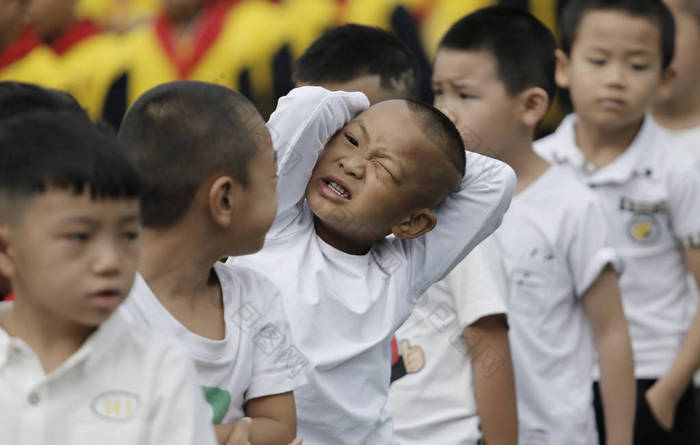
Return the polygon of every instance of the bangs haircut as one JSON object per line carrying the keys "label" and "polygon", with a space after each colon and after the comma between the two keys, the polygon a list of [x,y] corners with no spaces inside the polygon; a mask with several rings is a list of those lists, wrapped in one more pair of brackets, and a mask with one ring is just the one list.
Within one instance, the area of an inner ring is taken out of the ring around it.
{"label": "bangs haircut", "polygon": [[675,52],[675,22],[669,8],[660,0],[569,0],[562,10],[559,18],[562,51],[568,56],[575,41],[580,24],[586,13],[594,11],[605,11],[622,12],[634,17],[647,19],[659,28],[661,39],[659,43],[662,56],[662,67],[665,71],[669,66]]}
{"label": "bangs haircut", "polygon": [[122,123],[119,133],[119,139],[133,155],[143,183],[141,213],[143,226],[162,230],[171,226],[184,216],[199,189],[204,182],[216,174],[230,175],[244,187],[248,185],[250,160],[259,152],[259,141],[270,137],[264,122],[252,104],[242,95],[228,88],[208,83],[191,81],[179,81],[158,86],[143,94],[128,111]]}
{"label": "bangs haircut", "polygon": [[84,110],[73,97],[66,93],[56,90],[44,88],[35,85],[18,82],[1,81],[0,84],[0,121],[8,119],[24,113],[41,110],[50,111],[68,110],[84,114]]}
{"label": "bangs haircut", "polygon": [[327,31],[309,46],[296,62],[293,71],[293,82],[316,84],[332,82],[347,82],[366,75],[379,75],[380,85],[383,89],[394,92],[397,97],[406,97],[417,99],[420,95],[420,69],[417,58],[412,52],[398,37],[387,31],[379,28],[355,24],[347,24]]}
{"label": "bangs haircut", "polygon": [[519,8],[504,6],[494,6],[478,10],[457,21],[447,32],[439,44],[439,48],[469,51],[487,51],[496,60],[497,74],[503,83],[508,94],[513,96],[531,87],[540,87],[546,91],[551,102],[556,92],[555,74],[555,61],[556,41],[551,31],[531,14]]}
{"label": "bangs haircut", "polygon": [[33,196],[44,193],[51,188],[69,190],[78,195],[88,191],[93,199],[137,199],[141,190],[138,174],[123,147],[118,144],[115,137],[100,130],[82,113],[64,110],[55,112],[37,111],[4,120],[0,124],[0,200],[4,216],[12,216],[6,206],[10,204],[19,205]]}
{"label": "bangs haircut", "polygon": [[432,207],[436,206],[447,196],[458,188],[465,173],[466,163],[466,155],[464,143],[458,130],[449,118],[436,108],[429,104],[414,100],[406,100],[406,104],[424,135],[441,152],[444,161],[442,167],[433,172],[429,172],[429,179],[425,189],[426,193],[423,197],[427,206]]}

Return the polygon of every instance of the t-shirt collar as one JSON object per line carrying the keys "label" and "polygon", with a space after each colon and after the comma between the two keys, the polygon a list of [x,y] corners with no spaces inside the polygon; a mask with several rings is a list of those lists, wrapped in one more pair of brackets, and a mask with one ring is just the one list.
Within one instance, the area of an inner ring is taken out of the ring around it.
{"label": "t-shirt collar", "polygon": [[556,143],[552,155],[552,160],[556,163],[569,165],[584,172],[588,177],[589,184],[618,183],[625,182],[634,176],[649,176],[658,178],[655,157],[654,144],[657,144],[658,126],[653,120],[650,115],[646,115],[639,131],[630,145],[620,156],[611,163],[602,168],[598,169],[589,161],[585,157],[576,142],[575,129],[577,117],[574,113],[566,116],[555,133]]}

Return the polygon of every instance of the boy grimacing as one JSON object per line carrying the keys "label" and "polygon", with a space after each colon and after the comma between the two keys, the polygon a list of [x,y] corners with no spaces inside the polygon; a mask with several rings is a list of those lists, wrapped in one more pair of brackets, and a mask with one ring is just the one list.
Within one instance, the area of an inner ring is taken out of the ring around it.
{"label": "boy grimacing", "polygon": [[382,102],[351,118],[369,105],[364,94],[329,91],[319,87],[301,87],[282,99],[268,123],[280,161],[279,200],[278,214],[261,253],[228,261],[260,270],[281,288],[285,310],[289,316],[292,338],[307,362],[308,385],[295,391],[301,436],[306,444],[388,444],[391,440],[391,423],[384,406],[388,392],[390,355],[389,340],[424,290],[447,273],[468,251],[495,228],[508,204],[513,184],[513,173],[503,164],[469,152],[465,177],[464,145],[452,123],[436,109],[416,102],[397,100]]}

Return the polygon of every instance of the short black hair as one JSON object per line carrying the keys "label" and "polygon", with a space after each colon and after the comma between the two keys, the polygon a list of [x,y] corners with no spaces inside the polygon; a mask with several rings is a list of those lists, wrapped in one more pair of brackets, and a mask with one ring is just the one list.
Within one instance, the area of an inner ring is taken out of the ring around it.
{"label": "short black hair", "polygon": [[441,202],[445,197],[457,189],[465,173],[466,165],[466,155],[464,143],[458,130],[450,119],[439,110],[431,105],[420,101],[408,99],[406,105],[413,115],[427,139],[431,141],[442,153],[446,162],[444,167],[432,173],[429,179],[430,185],[425,189],[428,194],[426,205],[435,206]]}
{"label": "short black hair", "polygon": [[623,12],[632,16],[647,19],[658,27],[661,35],[660,47],[662,55],[662,67],[665,71],[669,66],[675,52],[675,22],[669,8],[660,0],[569,0],[560,13],[559,24],[562,50],[568,56],[577,36],[579,26],[586,13],[593,11],[616,11]]}
{"label": "short black hair", "polygon": [[[118,143],[115,137],[100,130],[83,114],[73,111],[62,110],[28,112],[0,122],[0,204],[16,203],[20,205],[32,196],[46,192],[49,188],[66,189],[78,194],[89,191],[93,199],[134,199],[139,197],[141,189],[138,174],[126,151]],[[9,219],[13,215],[4,215]]]}
{"label": "short black hair", "polygon": [[201,184],[216,173],[229,174],[243,186],[247,186],[249,175],[249,162],[258,153],[261,137],[270,138],[264,122],[252,104],[242,95],[228,88],[208,83],[192,81],[178,81],[160,85],[144,93],[127,112],[119,131],[119,139],[133,153],[144,187],[141,203],[141,213],[143,225],[150,228],[163,229],[171,226],[184,216]]}
{"label": "short black hair", "polygon": [[293,83],[302,82],[315,84],[329,82],[346,82],[367,75],[379,75],[381,87],[396,93],[398,97],[418,98],[420,94],[420,69],[417,58],[406,45],[393,34],[380,28],[354,24],[347,24],[329,30],[311,44],[295,63],[293,74]]}
{"label": "short black hair", "polygon": [[0,84],[0,121],[28,112],[41,110],[50,111],[68,110],[80,113],[84,113],[84,111],[75,99],[68,94],[60,91],[41,87],[36,85],[19,82],[2,81]]}
{"label": "short black hair", "polygon": [[520,8],[504,6],[494,6],[478,10],[460,19],[449,29],[440,42],[439,48],[444,48],[471,51],[487,51],[496,59],[498,75],[502,81],[508,94],[513,96],[531,87],[540,87],[546,91],[551,102],[556,92],[555,73],[555,61],[556,41],[550,30],[530,13]]}

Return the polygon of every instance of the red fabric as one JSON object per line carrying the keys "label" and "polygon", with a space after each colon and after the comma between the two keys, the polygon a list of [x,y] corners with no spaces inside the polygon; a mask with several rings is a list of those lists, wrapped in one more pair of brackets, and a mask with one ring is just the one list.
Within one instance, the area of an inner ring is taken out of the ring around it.
{"label": "red fabric", "polygon": [[392,365],[393,365],[397,363],[399,359],[399,355],[397,342],[395,337],[392,337],[391,341],[392,359]]}
{"label": "red fabric", "polygon": [[78,43],[88,38],[101,33],[102,31],[95,23],[90,20],[83,20],[77,22],[70,28],[53,41],[51,45],[52,49],[58,54],[61,55],[65,53]]}
{"label": "red fabric", "polygon": [[6,297],[5,301],[12,301],[14,300],[14,296],[13,293],[11,293]]}
{"label": "red fabric", "polygon": [[193,37],[188,49],[177,48],[178,38],[173,25],[167,16],[162,15],[156,19],[155,26],[156,33],[168,56],[176,67],[180,79],[186,79],[191,72],[217,39],[220,34],[224,24],[227,11],[241,0],[230,0],[211,3],[205,7],[192,32]]}
{"label": "red fabric", "polygon": [[26,27],[17,37],[13,43],[2,52],[0,54],[0,69],[4,68],[18,60],[23,58],[41,43],[37,35],[31,27]]}

